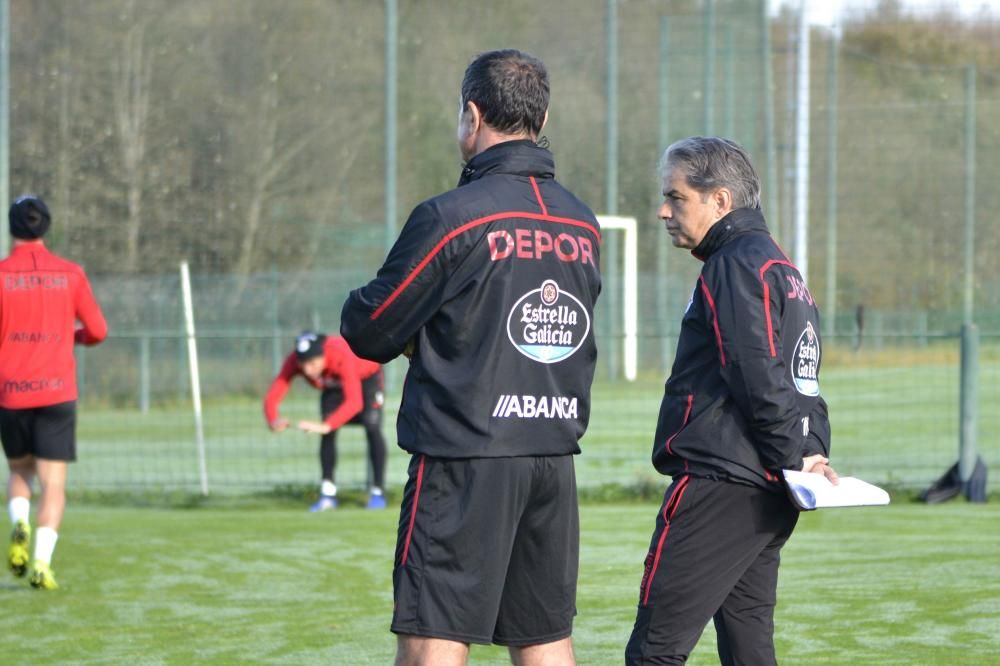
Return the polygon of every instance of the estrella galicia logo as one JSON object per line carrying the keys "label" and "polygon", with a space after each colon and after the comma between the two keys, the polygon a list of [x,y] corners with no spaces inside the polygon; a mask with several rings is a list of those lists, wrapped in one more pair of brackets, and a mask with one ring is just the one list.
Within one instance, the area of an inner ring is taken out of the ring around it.
{"label": "estrella galicia logo", "polygon": [[507,325],[508,336],[514,346],[525,356],[542,363],[555,363],[566,359],[579,349],[588,335],[590,328],[590,319],[587,310],[577,298],[568,292],[562,291],[554,280],[545,280],[540,287],[525,294],[515,303],[508,316]]}
{"label": "estrella galicia logo", "polygon": [[806,327],[800,335],[794,349],[792,360],[792,369],[793,379],[796,389],[801,393],[808,396],[815,396],[819,395],[818,373],[820,361],[820,346],[819,341],[811,322],[807,322]]}

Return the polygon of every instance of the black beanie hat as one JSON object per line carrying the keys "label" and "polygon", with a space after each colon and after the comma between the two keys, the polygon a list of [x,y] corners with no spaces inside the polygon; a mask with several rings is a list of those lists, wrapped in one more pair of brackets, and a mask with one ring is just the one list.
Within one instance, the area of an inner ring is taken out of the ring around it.
{"label": "black beanie hat", "polygon": [[295,351],[297,359],[301,363],[311,358],[322,355],[324,352],[325,335],[309,331],[304,331],[296,338]]}
{"label": "black beanie hat", "polygon": [[23,240],[32,240],[40,238],[47,232],[51,222],[49,210],[43,200],[35,195],[23,195],[15,200],[9,210],[9,229],[12,237]]}

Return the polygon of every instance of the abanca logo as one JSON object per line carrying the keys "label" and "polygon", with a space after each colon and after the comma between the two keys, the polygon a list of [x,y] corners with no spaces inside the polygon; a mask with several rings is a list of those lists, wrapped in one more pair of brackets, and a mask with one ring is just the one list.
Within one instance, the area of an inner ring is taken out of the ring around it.
{"label": "abanca logo", "polygon": [[589,332],[590,320],[586,309],[576,297],[569,293],[561,290],[554,280],[545,280],[539,288],[527,293],[516,302],[508,316],[507,327],[508,336],[514,346],[525,356],[542,363],[555,363],[566,359],[579,349]]}

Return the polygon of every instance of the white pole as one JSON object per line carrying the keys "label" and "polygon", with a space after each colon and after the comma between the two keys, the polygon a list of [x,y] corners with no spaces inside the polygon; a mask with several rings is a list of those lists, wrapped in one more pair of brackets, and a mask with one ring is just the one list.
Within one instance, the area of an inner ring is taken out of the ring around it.
{"label": "white pole", "polygon": [[180,265],[181,284],[186,330],[192,396],[195,422],[197,447],[201,488],[202,494],[209,495],[201,398],[200,380],[191,291],[188,263],[183,260]]}
{"label": "white pole", "polygon": [[624,369],[625,378],[629,381],[635,381],[637,374],[638,284],[638,242],[637,223],[634,218],[608,215],[597,216],[603,230],[620,230],[624,232],[624,280],[623,331],[624,335],[623,348],[625,358]]}
{"label": "white pole", "polygon": [[638,268],[637,231],[635,219],[630,219],[625,234],[625,278],[624,291],[625,295],[624,312],[624,328],[625,376],[628,381],[635,381],[637,372],[637,331],[638,291],[637,278]]}
{"label": "white pole", "polygon": [[808,234],[809,152],[810,68],[809,63],[810,39],[807,12],[809,0],[801,0],[800,4],[797,70],[796,133],[795,184],[795,220],[794,261],[803,277],[808,283]]}
{"label": "white pole", "polygon": [[[9,96],[10,90],[9,79],[10,23],[9,0],[0,0],[0,206],[6,207],[10,205],[9,190]],[[0,259],[8,256],[10,248],[10,241],[6,225],[2,225],[6,228],[0,229]]]}

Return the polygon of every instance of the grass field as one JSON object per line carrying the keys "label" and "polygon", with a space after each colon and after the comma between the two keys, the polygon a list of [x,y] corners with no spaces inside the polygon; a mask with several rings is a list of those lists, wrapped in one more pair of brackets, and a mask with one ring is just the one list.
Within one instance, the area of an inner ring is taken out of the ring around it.
{"label": "grass field", "polygon": [[[391,569],[397,509],[374,513],[350,507],[314,516],[280,501],[176,510],[117,508],[88,504],[69,507],[54,564],[62,589],[42,594],[6,574],[0,583],[5,618],[0,636],[0,662],[14,664],[334,664],[341,666],[391,663],[395,642],[387,628],[391,613]],[[782,665],[1000,665],[1000,503],[981,505],[958,502],[937,506],[900,503],[884,508],[829,510],[806,514],[783,553],[776,640]],[[579,664],[619,664],[632,624],[642,563],[657,507],[653,504],[582,505],[582,552],[575,641]],[[695,666],[717,663],[710,627],[689,662]],[[507,664],[504,650],[474,646],[471,664]]]}
{"label": "grass field", "polygon": [[[917,349],[833,354],[823,369],[823,394],[829,403],[833,428],[833,459],[839,471],[893,486],[925,487],[958,459],[959,376],[954,344]],[[113,408],[85,401],[80,412],[80,462],[73,468],[69,486],[76,489],[164,488],[197,491],[199,483],[193,418],[188,405],[156,406],[146,415],[131,407]],[[285,485],[318,483],[317,438],[293,431],[274,436],[265,429],[259,399],[250,397],[207,398],[204,417],[209,485],[213,493],[239,493]],[[592,419],[576,464],[581,486],[649,484],[660,481],[648,462],[663,386],[663,377],[647,371],[635,383],[598,380],[594,386]],[[1000,359],[991,346],[982,355],[979,384],[979,449],[987,463],[1000,469],[1000,370]],[[338,483],[361,488],[367,473],[363,432],[350,426],[341,432]],[[389,446],[388,485],[399,489],[405,479],[407,456],[395,446],[394,427],[398,393],[389,392],[385,433]],[[317,393],[297,382],[282,412],[291,419],[316,418]]]}
{"label": "grass field", "polygon": [[[71,501],[54,564],[63,588],[54,594],[38,593],[8,576],[0,585],[6,617],[0,637],[0,663],[60,664],[390,664],[395,642],[387,628],[391,613],[391,571],[397,510],[373,513],[360,510],[366,470],[362,432],[352,427],[341,432],[338,480],[349,505],[333,514],[310,515],[303,511],[317,480],[316,437],[291,432],[276,437],[265,430],[258,397],[207,398],[205,428],[210,497],[200,498],[193,418],[185,404],[156,405],[145,415],[129,405],[112,406],[92,395],[81,402],[78,463],[70,470]],[[784,553],[776,638],[782,665],[1000,665],[1000,506],[995,491],[990,504],[971,505],[959,500],[942,506],[913,505],[901,494],[889,508],[822,511],[806,515]],[[900,488],[924,488],[958,457],[958,371],[954,345],[906,352],[891,350],[835,355],[825,361],[822,390],[830,405],[834,436],[833,458],[839,471]],[[619,664],[631,628],[641,569],[657,506],[654,500],[623,504],[585,503],[582,508],[582,544],[576,644],[580,664]],[[653,473],[648,459],[664,379],[649,371],[634,383],[598,381],[595,385],[591,425],[576,463],[580,485],[587,497],[630,497],[636,492],[602,493],[606,486],[662,491],[668,480]],[[979,451],[995,471],[1000,465],[1000,353],[983,353],[979,385]],[[390,393],[386,417],[389,498],[397,503],[408,457],[393,445],[396,398]],[[287,417],[315,418],[316,394],[298,386],[284,406]],[[717,663],[710,627],[689,662],[695,666]],[[507,664],[504,650],[479,646],[473,649],[472,664]]]}

